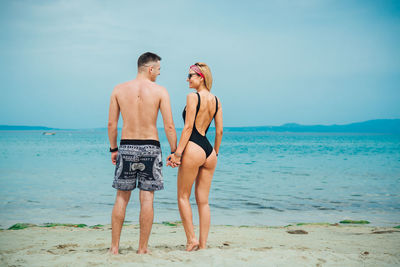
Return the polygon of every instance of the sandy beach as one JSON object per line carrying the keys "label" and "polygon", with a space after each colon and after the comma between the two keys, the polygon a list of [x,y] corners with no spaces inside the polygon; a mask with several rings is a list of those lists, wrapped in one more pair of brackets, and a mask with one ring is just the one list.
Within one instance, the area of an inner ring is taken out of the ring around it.
{"label": "sandy beach", "polygon": [[121,242],[120,255],[116,256],[107,254],[110,242],[110,225],[102,226],[95,229],[87,227],[83,228],[59,226],[53,227],[31,227],[20,230],[0,230],[0,266],[147,266],[214,266],[373,266],[400,266],[400,229],[385,227],[377,227],[361,225],[319,224],[298,225],[282,227],[212,226],[210,231],[208,249],[194,252],[184,252],[185,238],[183,229],[180,224],[154,224],[150,242],[151,255],[136,255],[139,232],[139,225],[128,225],[123,228]]}

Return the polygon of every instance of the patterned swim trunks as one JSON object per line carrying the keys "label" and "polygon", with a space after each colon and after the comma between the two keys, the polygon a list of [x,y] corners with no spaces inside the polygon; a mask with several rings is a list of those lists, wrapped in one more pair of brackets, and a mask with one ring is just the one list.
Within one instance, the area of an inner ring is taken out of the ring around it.
{"label": "patterned swim trunks", "polygon": [[161,190],[163,187],[162,166],[163,164],[162,159],[162,155],[159,141],[155,140],[134,140],[122,139],[118,151],[114,181],[112,186],[116,189],[127,191],[133,190],[137,187],[141,190],[150,191]]}

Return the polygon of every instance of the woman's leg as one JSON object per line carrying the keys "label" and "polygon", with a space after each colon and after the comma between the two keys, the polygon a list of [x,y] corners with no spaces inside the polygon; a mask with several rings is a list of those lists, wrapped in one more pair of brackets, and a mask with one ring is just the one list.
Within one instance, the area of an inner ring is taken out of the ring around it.
{"label": "woman's leg", "polygon": [[208,197],[209,199],[209,193],[213,176],[216,166],[217,162],[217,158],[214,150],[211,155],[207,159],[203,166],[201,167],[197,176],[195,188],[195,192],[196,200],[198,208],[200,223],[199,248],[202,249],[206,248],[206,244],[209,231],[210,223],[210,211]]}
{"label": "woman's leg", "polygon": [[192,213],[191,206],[189,200],[191,193],[192,186],[197,176],[200,164],[201,166],[205,159],[205,154],[203,150],[197,145],[191,142],[190,141],[187,145],[179,167],[177,185],[178,205],[182,222],[186,235],[187,239],[187,243],[186,250],[190,251],[196,249],[198,246],[198,242],[195,236],[193,224]]}

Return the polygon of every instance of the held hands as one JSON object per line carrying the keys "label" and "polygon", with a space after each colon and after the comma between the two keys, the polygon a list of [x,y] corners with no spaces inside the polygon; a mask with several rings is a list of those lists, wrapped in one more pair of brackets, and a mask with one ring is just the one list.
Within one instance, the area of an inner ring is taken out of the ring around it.
{"label": "held hands", "polygon": [[167,166],[172,166],[170,167],[174,168],[180,165],[181,163],[181,157],[179,157],[176,155],[172,153],[173,154],[170,154],[167,158]]}

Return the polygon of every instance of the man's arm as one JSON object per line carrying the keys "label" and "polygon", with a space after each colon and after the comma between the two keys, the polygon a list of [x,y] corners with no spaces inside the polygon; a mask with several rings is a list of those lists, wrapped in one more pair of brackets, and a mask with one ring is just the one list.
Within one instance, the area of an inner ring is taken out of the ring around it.
{"label": "man's arm", "polygon": [[[116,148],[117,146],[117,139],[118,131],[117,126],[118,128],[118,122],[120,111],[119,105],[116,97],[115,88],[111,96],[110,103],[109,111],[108,130],[108,135],[110,144],[110,148]],[[114,165],[116,164],[117,152],[112,152],[111,157],[112,162]]]}
{"label": "man's arm", "polygon": [[173,120],[170,102],[170,98],[168,93],[166,89],[162,88],[161,100],[160,105],[160,110],[162,115],[165,133],[169,143],[170,144],[171,152],[175,152],[177,145],[177,136]]}

